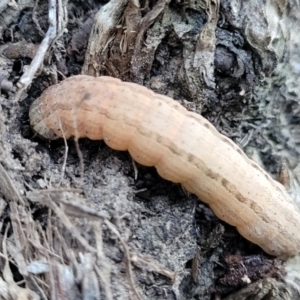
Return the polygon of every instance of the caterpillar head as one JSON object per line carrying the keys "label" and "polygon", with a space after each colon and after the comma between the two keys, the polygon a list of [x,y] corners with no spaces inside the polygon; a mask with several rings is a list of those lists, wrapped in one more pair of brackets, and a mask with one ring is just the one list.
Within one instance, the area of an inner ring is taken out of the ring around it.
{"label": "caterpillar head", "polygon": [[45,121],[45,118],[42,112],[42,109],[41,98],[39,98],[33,102],[30,108],[29,113],[30,124],[34,132],[36,133],[43,138],[51,140],[54,140],[60,138],[53,130],[48,127]]}

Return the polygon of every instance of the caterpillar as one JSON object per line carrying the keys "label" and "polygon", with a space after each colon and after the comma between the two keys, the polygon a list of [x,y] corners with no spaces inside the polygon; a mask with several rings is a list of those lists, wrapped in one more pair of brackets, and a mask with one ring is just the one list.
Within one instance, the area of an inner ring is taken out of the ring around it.
{"label": "caterpillar", "polygon": [[251,161],[235,143],[223,135],[207,120],[198,114],[188,111],[173,99],[156,93],[140,85],[105,76],[96,78],[78,74],[46,89],[39,98],[34,101],[29,110],[30,123],[34,131],[45,138],[52,140],[64,137],[77,139],[86,137],[93,140],[103,140],[110,147],[116,150],[128,150],[134,160],[145,166],[155,166],[160,176],[175,183],[181,183],[186,190],[198,196],[200,200],[208,204],[217,217],[235,227],[242,236],[261,247],[268,254],[284,258],[296,255],[300,248],[300,212],[282,185],[274,180],[260,167],[255,162]]}

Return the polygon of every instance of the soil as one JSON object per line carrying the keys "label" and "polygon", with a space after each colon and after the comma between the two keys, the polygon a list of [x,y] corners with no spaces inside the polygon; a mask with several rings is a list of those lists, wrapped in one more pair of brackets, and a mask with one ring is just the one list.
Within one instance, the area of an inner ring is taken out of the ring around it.
{"label": "soil", "polygon": [[[173,97],[190,110],[200,113],[210,120],[220,132],[233,139],[249,156],[276,178],[282,166],[291,173],[290,191],[297,201],[299,148],[299,94],[298,80],[300,72],[299,39],[294,25],[300,20],[292,4],[278,1],[275,8],[265,1],[243,2],[242,8],[230,1],[140,1],[140,8],[135,4],[139,1],[111,0],[99,14],[98,10],[109,1],[65,1],[59,16],[61,26],[32,81],[18,100],[19,82],[35,57],[48,29],[48,3],[29,1],[4,1],[0,6],[0,209],[0,299],[218,299],[299,299],[299,278],[289,277],[290,271],[281,260],[267,255],[260,248],[241,237],[234,228],[217,219],[213,212],[195,196],[187,193],[181,186],[165,181],[159,177],[154,168],[147,168],[133,162],[128,153],[111,150],[101,141],[80,140],[78,145],[73,141],[45,141],[36,136],[29,126],[28,112],[30,105],[46,88],[70,76],[82,73],[96,76],[107,75],[142,84],[159,93]],[[284,21],[272,23],[271,12]]]}

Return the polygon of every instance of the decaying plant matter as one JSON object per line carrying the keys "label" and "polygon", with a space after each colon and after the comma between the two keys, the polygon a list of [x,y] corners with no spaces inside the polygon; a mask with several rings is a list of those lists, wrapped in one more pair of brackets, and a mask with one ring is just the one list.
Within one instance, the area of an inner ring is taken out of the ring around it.
{"label": "decaying plant matter", "polygon": [[[19,0],[3,0],[0,5],[0,218],[0,298],[81,299],[92,295],[102,299],[204,299],[234,297],[265,299],[288,298],[299,299],[296,260],[291,260],[285,278],[282,260],[269,256],[258,247],[242,238],[234,228],[220,221],[206,205],[177,185],[162,179],[154,169],[132,164],[132,158],[125,152],[113,151],[102,142],[82,139],[77,144],[70,141],[44,141],[36,137],[30,128],[28,112],[30,106],[46,88],[75,75],[110,76],[145,86],[155,92],[178,100],[186,109],[203,115],[223,134],[240,146],[244,152],[275,178],[279,166],[283,160],[294,175],[300,158],[299,87],[296,77],[299,45],[289,36],[293,32],[300,34],[289,25],[299,21],[297,1],[244,1],[122,0],[100,1],[55,0],[45,1]],[[280,61],[293,53],[291,61],[279,65]],[[290,47],[289,41],[293,41],[294,48]]]}

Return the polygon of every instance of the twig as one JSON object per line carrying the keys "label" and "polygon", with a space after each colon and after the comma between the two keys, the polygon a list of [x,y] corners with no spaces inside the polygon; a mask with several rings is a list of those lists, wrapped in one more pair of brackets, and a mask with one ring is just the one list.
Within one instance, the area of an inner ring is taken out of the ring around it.
{"label": "twig", "polygon": [[59,183],[59,187],[61,185],[65,172],[67,160],[68,152],[69,149],[68,146],[66,139],[65,133],[62,127],[61,120],[59,117],[59,123],[60,129],[63,135],[63,137],[65,148],[64,159],[62,167],[61,176]]}
{"label": "twig", "polygon": [[124,250],[126,267],[127,272],[129,279],[129,283],[134,294],[138,300],[141,300],[141,298],[137,290],[136,289],[135,284],[133,279],[132,264],[131,266],[130,254],[129,249],[127,245],[121,236],[119,232],[113,224],[107,220],[104,220],[104,222],[107,226],[117,237],[120,241],[122,245]]}
{"label": "twig", "polygon": [[36,26],[41,36],[44,36],[45,34],[45,33],[40,26],[37,16],[37,14],[36,14],[39,1],[40,0],[36,0],[33,10],[32,15],[32,19]]}
{"label": "twig", "polygon": [[136,163],[132,157],[132,163],[134,171],[134,179],[137,180],[138,174],[138,169]]}
{"label": "twig", "polygon": [[23,93],[30,84],[38,69],[41,65],[44,59],[46,53],[48,49],[55,37],[57,33],[57,7],[56,0],[49,0],[49,7],[48,11],[49,27],[45,37],[44,38],[37,51],[35,56],[32,61],[29,67],[20,79],[18,83],[19,91],[17,92],[15,100],[18,101],[21,97]]}
{"label": "twig", "polygon": [[79,232],[77,228],[73,225],[67,216],[56,204],[50,197],[48,203],[49,206],[55,213],[63,224],[71,234],[86,250],[92,252],[90,253],[95,253],[96,251],[96,249],[88,244],[88,243],[82,236]]}
{"label": "twig", "polygon": [[50,250],[46,248],[42,245],[38,243],[30,238],[28,238],[28,242],[41,254],[44,256],[50,256],[55,258],[59,260],[61,260],[61,257],[55,253]]}
{"label": "twig", "polygon": [[[48,194],[57,193],[61,194],[63,192],[69,192],[78,193],[82,193],[83,191],[82,189],[72,188],[57,188],[59,189],[54,188],[50,188],[46,190],[38,190],[32,189],[32,191],[38,191],[39,194]],[[29,186],[27,183],[26,186]]]}
{"label": "twig", "polygon": [[25,202],[24,201],[21,197],[18,191],[13,182],[6,171],[0,163],[0,189],[2,193],[6,199],[11,201],[18,202],[23,206],[25,206]]}
{"label": "twig", "polygon": [[[38,276],[36,279],[34,276],[31,276],[31,281],[35,287],[37,289],[43,300],[47,300],[47,297],[44,291],[39,285],[37,281],[39,280]],[[45,284],[43,283],[45,282],[41,281],[42,284]]]}
{"label": "twig", "polygon": [[83,184],[84,178],[84,164],[83,155],[80,149],[78,138],[75,138],[75,141],[76,151],[79,158],[80,164],[80,172],[81,180],[81,184]]}
{"label": "twig", "polygon": [[148,271],[155,272],[164,276],[170,279],[171,279],[174,283],[176,274],[172,271],[150,257],[136,252],[132,252],[131,255],[131,262],[137,267],[141,269],[145,269],[145,267]]}
{"label": "twig", "polygon": [[111,266],[108,261],[103,251],[102,227],[100,221],[96,222],[93,222],[93,227],[95,236],[97,252],[97,261],[100,262],[101,266],[97,265],[100,263],[97,263],[94,268],[96,273],[100,279],[100,283],[103,289],[104,289],[105,295],[107,300],[113,300],[113,296],[112,295],[110,279],[111,277]]}

